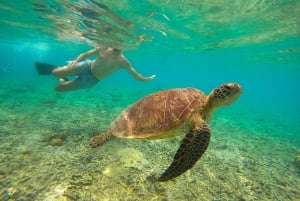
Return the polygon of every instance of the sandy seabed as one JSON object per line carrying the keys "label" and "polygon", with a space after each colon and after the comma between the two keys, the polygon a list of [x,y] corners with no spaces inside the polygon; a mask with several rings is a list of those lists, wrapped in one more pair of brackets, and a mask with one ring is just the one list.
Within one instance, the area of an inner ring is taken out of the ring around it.
{"label": "sandy seabed", "polygon": [[1,84],[0,91],[1,102],[0,121],[0,201],[27,201],[31,200],[44,201],[98,201],[169,200],[176,201],[187,200],[216,201],[230,200],[234,201],[267,200],[299,200],[300,190],[300,172],[295,163],[296,155],[300,151],[298,135],[300,128],[292,127],[286,122],[275,118],[269,119],[261,113],[251,113],[246,111],[234,111],[229,108],[223,109],[215,115],[211,123],[212,137],[208,150],[192,169],[175,179],[168,182],[160,183],[154,181],[170,164],[183,136],[171,139],[150,141],[142,140],[115,139],[95,149],[89,148],[89,142],[91,138],[107,128],[112,120],[129,104],[142,95],[140,91],[131,92],[117,89],[108,91],[102,90],[100,95],[94,90],[63,94],[56,93],[47,87],[38,88],[20,83],[16,83],[10,86]]}

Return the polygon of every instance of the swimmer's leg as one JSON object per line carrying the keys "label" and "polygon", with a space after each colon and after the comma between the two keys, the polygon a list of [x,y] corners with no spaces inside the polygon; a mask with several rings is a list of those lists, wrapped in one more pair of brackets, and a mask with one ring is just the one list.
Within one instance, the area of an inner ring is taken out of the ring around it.
{"label": "swimmer's leg", "polygon": [[61,78],[58,84],[55,88],[56,91],[64,92],[65,91],[70,91],[75,90],[83,88],[79,86],[76,80],[77,79],[75,79],[68,81],[62,78]]}
{"label": "swimmer's leg", "polygon": [[70,66],[66,66],[55,68],[52,72],[53,75],[60,78],[64,78],[68,76],[75,76],[79,75],[88,68],[90,68],[90,67],[92,63],[90,60],[85,60],[87,61],[83,61],[76,64],[72,67]]}
{"label": "swimmer's leg", "polygon": [[80,69],[75,68],[71,68],[68,66],[62,66],[64,67],[59,67],[54,69],[52,72],[53,75],[60,78],[64,78],[68,76],[78,75],[80,73]]}
{"label": "swimmer's leg", "polygon": [[60,91],[60,92],[76,90],[80,89],[84,89],[89,88],[97,84],[98,82],[98,81],[94,76],[90,75],[81,75],[72,80],[68,81],[65,79],[63,79],[61,78],[58,84],[55,88],[56,91]]}

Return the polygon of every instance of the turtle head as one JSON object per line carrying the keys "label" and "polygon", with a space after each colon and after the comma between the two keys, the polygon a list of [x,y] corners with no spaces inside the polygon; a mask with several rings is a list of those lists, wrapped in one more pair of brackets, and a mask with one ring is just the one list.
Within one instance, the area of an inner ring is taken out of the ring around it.
{"label": "turtle head", "polygon": [[212,91],[209,95],[209,102],[213,107],[217,107],[224,106],[228,105],[235,101],[241,94],[242,93],[242,89],[240,85],[236,83],[227,83],[218,87]]}

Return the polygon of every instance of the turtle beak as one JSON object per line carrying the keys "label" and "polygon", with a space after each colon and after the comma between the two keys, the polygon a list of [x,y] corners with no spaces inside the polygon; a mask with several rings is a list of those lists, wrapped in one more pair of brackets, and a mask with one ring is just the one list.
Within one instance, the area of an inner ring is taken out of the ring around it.
{"label": "turtle beak", "polygon": [[232,89],[234,94],[238,94],[242,93],[243,90],[242,89],[241,85],[240,85],[236,83],[228,83],[228,85],[231,89],[231,91]]}
{"label": "turtle beak", "polygon": [[242,86],[236,83],[232,84],[234,85],[234,89],[235,88],[237,93],[242,93],[243,91],[242,87],[240,87]]}

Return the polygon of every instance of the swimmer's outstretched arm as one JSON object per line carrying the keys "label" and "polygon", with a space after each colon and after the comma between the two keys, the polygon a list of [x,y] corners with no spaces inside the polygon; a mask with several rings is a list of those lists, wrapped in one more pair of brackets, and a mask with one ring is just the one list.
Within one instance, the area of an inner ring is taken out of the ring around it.
{"label": "swimmer's outstretched arm", "polygon": [[125,59],[124,61],[124,65],[134,77],[138,79],[138,80],[145,81],[153,80],[156,76],[157,75],[152,75],[148,77],[145,77],[136,71],[132,66],[129,61],[124,58]]}

